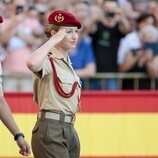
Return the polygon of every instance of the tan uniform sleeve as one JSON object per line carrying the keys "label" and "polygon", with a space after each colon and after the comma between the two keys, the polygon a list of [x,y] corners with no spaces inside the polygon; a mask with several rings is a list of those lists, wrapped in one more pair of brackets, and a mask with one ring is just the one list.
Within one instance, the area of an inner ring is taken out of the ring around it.
{"label": "tan uniform sleeve", "polygon": [[52,70],[50,62],[48,56],[44,61],[42,68],[43,69],[39,72],[34,72],[35,75],[40,79],[41,79],[46,75],[48,75],[51,71],[52,73]]}

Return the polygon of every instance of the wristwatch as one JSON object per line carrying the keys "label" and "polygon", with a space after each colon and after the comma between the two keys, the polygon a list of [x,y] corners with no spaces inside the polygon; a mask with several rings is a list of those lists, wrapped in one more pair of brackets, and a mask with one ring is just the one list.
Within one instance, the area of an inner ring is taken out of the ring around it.
{"label": "wristwatch", "polygon": [[16,135],[15,133],[14,140],[17,141],[17,140],[21,135],[24,139],[24,134],[22,133],[17,133]]}

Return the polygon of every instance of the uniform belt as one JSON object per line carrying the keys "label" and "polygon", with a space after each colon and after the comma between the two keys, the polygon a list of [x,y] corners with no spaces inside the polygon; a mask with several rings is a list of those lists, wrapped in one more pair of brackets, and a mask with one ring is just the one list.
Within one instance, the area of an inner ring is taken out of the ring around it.
{"label": "uniform belt", "polygon": [[69,123],[70,124],[74,124],[76,118],[75,115],[67,115],[63,113],[52,112],[48,111],[42,111],[40,112],[39,112],[37,117],[39,118],[37,119],[43,118],[55,120],[62,122]]}

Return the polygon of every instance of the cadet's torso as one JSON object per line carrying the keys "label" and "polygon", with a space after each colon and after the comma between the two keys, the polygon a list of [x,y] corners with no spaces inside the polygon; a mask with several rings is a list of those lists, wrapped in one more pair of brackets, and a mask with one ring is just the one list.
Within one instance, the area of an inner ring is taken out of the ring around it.
{"label": "cadet's torso", "polygon": [[41,76],[38,75],[40,74],[34,74],[33,77],[33,84],[34,96],[35,100],[41,109],[60,111],[64,112],[66,114],[74,114],[77,112],[78,108],[78,104],[80,96],[80,83],[79,79],[76,75],[71,65],[70,60],[66,61],[58,50],[54,48],[52,51],[52,55],[55,66],[61,87],[64,91],[65,93],[69,93],[71,91],[73,83],[77,80],[78,84],[73,95],[69,98],[65,98],[59,94],[56,90],[54,83],[54,72],[52,71],[52,67],[48,57],[45,59],[42,70]]}

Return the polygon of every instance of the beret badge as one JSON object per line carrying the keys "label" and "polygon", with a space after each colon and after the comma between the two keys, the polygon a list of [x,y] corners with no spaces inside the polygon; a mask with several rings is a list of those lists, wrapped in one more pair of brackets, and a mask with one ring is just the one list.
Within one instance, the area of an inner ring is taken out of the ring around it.
{"label": "beret badge", "polygon": [[64,16],[60,13],[55,16],[55,21],[59,23],[60,23],[64,20]]}

